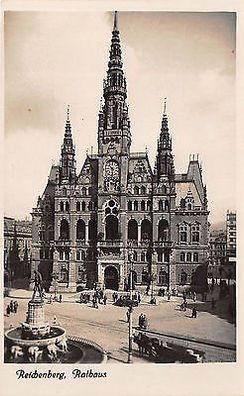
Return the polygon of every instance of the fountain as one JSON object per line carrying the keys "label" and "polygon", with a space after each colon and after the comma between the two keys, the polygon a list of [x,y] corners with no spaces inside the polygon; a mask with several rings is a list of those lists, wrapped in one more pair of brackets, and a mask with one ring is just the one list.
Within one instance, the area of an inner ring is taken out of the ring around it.
{"label": "fountain", "polygon": [[76,337],[67,337],[65,329],[56,325],[52,326],[45,321],[44,308],[45,304],[41,284],[41,274],[35,270],[34,288],[32,297],[28,304],[28,309],[26,321],[21,324],[21,327],[10,329],[5,332],[5,356],[4,361],[10,363],[65,363],[100,363],[106,361],[106,355],[101,347],[90,341]]}

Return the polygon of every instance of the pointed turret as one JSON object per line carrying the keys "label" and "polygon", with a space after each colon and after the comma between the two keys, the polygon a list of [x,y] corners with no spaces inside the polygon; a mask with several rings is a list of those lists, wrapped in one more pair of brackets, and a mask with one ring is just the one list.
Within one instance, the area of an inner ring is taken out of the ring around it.
{"label": "pointed turret", "polygon": [[172,152],[172,140],[169,131],[168,123],[168,119],[166,111],[166,98],[164,98],[164,105],[162,121],[161,128],[160,136],[158,142],[157,154],[155,170],[159,180],[161,176],[167,176],[171,181],[174,177],[174,164]]}
{"label": "pointed turret", "polygon": [[73,143],[71,127],[70,118],[70,110],[68,105],[67,110],[67,114],[65,127],[65,131],[63,143],[61,151],[60,174],[60,182],[63,183],[74,183],[76,179],[75,156],[75,151]]}
{"label": "pointed turret", "polygon": [[[121,54],[120,38],[118,26],[117,12],[114,13],[114,21],[111,44],[109,55],[108,67],[106,79],[104,80],[103,87],[103,97],[104,101],[100,107],[98,125],[98,143],[99,153],[103,152],[107,149],[104,145],[105,136],[106,134],[106,141],[109,145],[108,136],[113,140],[119,140],[118,137],[123,137],[120,140],[120,147],[117,148],[117,151],[126,153],[129,149],[131,141],[130,128],[130,123],[128,113],[128,107],[126,103],[127,93],[127,86],[123,70],[123,66]],[[105,132],[109,130],[109,134]]]}

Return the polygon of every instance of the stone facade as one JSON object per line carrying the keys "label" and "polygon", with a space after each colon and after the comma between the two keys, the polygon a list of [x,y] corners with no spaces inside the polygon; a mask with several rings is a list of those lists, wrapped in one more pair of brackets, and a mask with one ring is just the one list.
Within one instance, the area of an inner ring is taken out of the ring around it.
{"label": "stone facade", "polygon": [[199,285],[205,282],[206,278],[208,255],[208,215],[206,189],[202,181],[202,171],[197,157],[191,157],[186,174],[175,174],[172,146],[165,101],[160,134],[158,143],[155,167],[152,169],[146,152],[130,152],[131,136],[127,100],[127,87],[122,65],[119,33],[115,16],[108,66],[98,118],[98,154],[87,155],[79,174],[76,173],[75,151],[72,138],[70,117],[68,109],[60,164],[52,167],[46,188],[33,211],[33,246],[32,271],[37,268],[42,274],[47,288],[56,286],[60,291],[77,291],[82,285],[90,287],[97,283],[106,288],[123,290],[128,288],[131,265],[133,283],[139,286],[150,284],[172,288],[181,285],[194,283]]}

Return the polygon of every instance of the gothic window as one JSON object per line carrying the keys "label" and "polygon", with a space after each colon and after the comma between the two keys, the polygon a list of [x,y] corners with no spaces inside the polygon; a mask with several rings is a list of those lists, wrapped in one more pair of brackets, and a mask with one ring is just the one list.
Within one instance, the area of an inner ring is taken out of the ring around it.
{"label": "gothic window", "polygon": [[145,202],[143,199],[141,202],[141,211],[145,211]]}
{"label": "gothic window", "polygon": [[158,206],[159,211],[163,211],[163,202],[164,201],[160,200],[159,199]]}
{"label": "gothic window", "polygon": [[42,249],[41,249],[39,253],[40,253],[40,259],[43,259],[44,258],[44,254],[42,253],[44,253]]}
{"label": "gothic window", "polygon": [[141,262],[145,262],[146,261],[146,257],[145,252],[142,252],[141,255]]}
{"label": "gothic window", "polygon": [[181,275],[181,284],[183,285],[187,283],[187,273],[186,272],[182,270]]}
{"label": "gothic window", "polygon": [[87,195],[87,191],[85,187],[83,187],[82,190],[82,195],[85,196]]}
{"label": "gothic window", "polygon": [[80,201],[76,202],[76,211],[80,211],[80,202],[78,202]]}
{"label": "gothic window", "polygon": [[167,200],[165,200],[165,210],[168,211],[169,209],[169,201]]}
{"label": "gothic window", "polygon": [[90,187],[88,189],[88,194],[91,195],[92,195],[93,191],[93,189],[94,188]]}
{"label": "gothic window", "polygon": [[158,278],[159,285],[168,285],[168,275],[166,271],[160,270]]}
{"label": "gothic window", "polygon": [[185,262],[185,253],[183,252],[181,253],[180,254],[180,260],[181,262]]}
{"label": "gothic window", "polygon": [[166,186],[164,185],[163,184],[161,189],[162,193],[162,194],[166,194]]}
{"label": "gothic window", "polygon": [[165,252],[164,255],[164,262],[169,262],[169,259],[170,257],[168,252]]}
{"label": "gothic window", "polygon": [[158,256],[158,262],[162,262],[162,256],[163,256],[161,251],[160,253],[159,251]]}
{"label": "gothic window", "polygon": [[161,219],[158,226],[158,240],[161,241],[168,241],[169,237],[169,225],[166,219]]}
{"label": "gothic window", "polygon": [[192,255],[189,251],[187,254],[187,262],[191,262]]}
{"label": "gothic window", "polygon": [[61,251],[59,253],[59,260],[63,261],[64,259],[64,253],[65,252]]}
{"label": "gothic window", "polygon": [[48,229],[48,239],[50,240],[54,240],[54,231],[53,226],[49,226]]}
{"label": "gothic window", "polygon": [[85,222],[81,219],[79,219],[77,223],[76,232],[76,239],[81,240],[85,240]]}
{"label": "gothic window", "polygon": [[134,219],[130,219],[128,223],[128,239],[133,240],[138,240],[138,225],[136,220]]}
{"label": "gothic window", "polygon": [[132,202],[130,201],[128,201],[127,207],[128,211],[132,211]]}
{"label": "gothic window", "polygon": [[198,254],[196,251],[193,255],[193,260],[194,262],[198,262]]}
{"label": "gothic window", "polygon": [[79,261],[80,261],[81,257],[80,251],[77,251],[76,254],[76,260]]}
{"label": "gothic window", "polygon": [[151,258],[151,253],[147,251],[146,254],[146,262],[150,262]]}
{"label": "gothic window", "polygon": [[179,242],[183,243],[187,242],[187,226],[184,222],[184,224],[181,224],[179,227]]}
{"label": "gothic window", "polygon": [[185,208],[185,200],[183,197],[180,201],[180,206],[181,208]]}
{"label": "gothic window", "polygon": [[65,204],[65,209],[68,213],[69,209],[69,202],[66,201]]}
{"label": "gothic window", "polygon": [[88,205],[88,210],[91,211],[92,211],[93,207],[92,201],[90,201]]}
{"label": "gothic window", "polygon": [[65,260],[68,261],[69,259],[69,252],[67,251],[65,251]]}
{"label": "gothic window", "polygon": [[60,203],[60,211],[63,212],[64,210],[64,204],[62,200]]}
{"label": "gothic window", "polygon": [[142,240],[151,240],[152,238],[152,226],[151,222],[147,219],[144,219],[141,224],[141,232]]}
{"label": "gothic window", "polygon": [[85,211],[86,209],[86,202],[84,201],[82,201],[82,211]]}
{"label": "gothic window", "polygon": [[69,225],[67,221],[68,220],[63,219],[61,222],[60,231],[60,239],[69,239]]}
{"label": "gothic window", "polygon": [[89,232],[88,231],[89,240],[94,241],[96,240],[97,234],[97,223],[95,219],[91,219],[89,222],[88,230]]}
{"label": "gothic window", "polygon": [[83,249],[81,252],[81,260],[84,261],[85,261],[85,252]]}
{"label": "gothic window", "polygon": [[139,195],[139,188],[140,187],[136,186],[134,188],[134,193],[135,195]]}
{"label": "gothic window", "polygon": [[136,201],[134,201],[134,211],[138,211],[138,202]]}
{"label": "gothic window", "polygon": [[194,226],[193,224],[191,228],[192,242],[194,242],[196,243],[200,241],[200,228],[199,224],[195,224]]}
{"label": "gothic window", "polygon": [[192,203],[188,203],[187,205],[187,209],[190,210],[192,210]]}
{"label": "gothic window", "polygon": [[68,268],[64,265],[62,265],[60,273],[60,281],[63,282],[67,282],[68,280]]}
{"label": "gothic window", "polygon": [[134,251],[133,256],[133,261],[136,262],[137,260],[137,253],[138,252]]}
{"label": "gothic window", "polygon": [[145,195],[146,194],[146,190],[145,186],[141,186],[141,195]]}
{"label": "gothic window", "polygon": [[150,211],[151,209],[151,202],[149,199],[147,202],[147,210]]}
{"label": "gothic window", "polygon": [[106,239],[111,240],[118,239],[118,219],[116,216],[109,214],[106,218],[105,231],[106,229]]}

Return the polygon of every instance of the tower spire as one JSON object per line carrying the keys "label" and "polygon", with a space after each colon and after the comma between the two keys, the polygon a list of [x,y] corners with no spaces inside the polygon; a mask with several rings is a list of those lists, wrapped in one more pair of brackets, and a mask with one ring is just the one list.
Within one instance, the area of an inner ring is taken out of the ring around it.
{"label": "tower spire", "polygon": [[61,181],[67,183],[72,183],[74,182],[76,177],[75,158],[75,150],[73,142],[71,126],[70,117],[70,107],[68,104],[66,112],[66,118],[64,138],[62,147],[61,152]]}
{"label": "tower spire", "polygon": [[165,96],[164,101],[164,106],[163,111],[163,115],[166,115],[167,105],[167,99]]}
{"label": "tower spire", "polygon": [[118,31],[117,18],[117,11],[115,11],[114,14],[114,22],[113,31]]}

